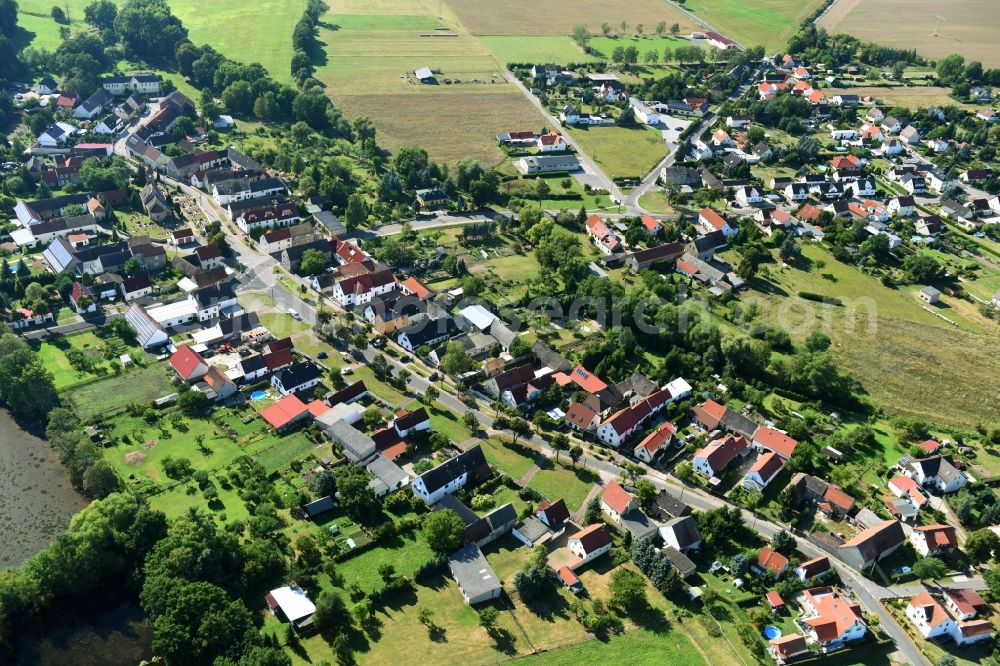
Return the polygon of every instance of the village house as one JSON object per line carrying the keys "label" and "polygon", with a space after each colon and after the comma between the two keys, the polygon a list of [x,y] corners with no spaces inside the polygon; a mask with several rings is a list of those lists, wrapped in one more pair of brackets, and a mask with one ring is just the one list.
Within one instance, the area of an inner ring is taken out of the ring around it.
{"label": "village house", "polygon": [[991,638],[993,631],[992,623],[986,620],[957,620],[925,589],[909,601],[905,614],[921,636],[927,639],[949,637],[959,646],[976,643]]}
{"label": "village house", "polygon": [[673,423],[665,422],[658,426],[655,430],[644,438],[633,450],[633,455],[638,459],[650,465],[660,453],[668,449],[673,438],[674,433],[676,429]]}
{"label": "village house", "polygon": [[805,590],[802,594],[803,625],[809,628],[808,635],[812,642],[818,643],[823,647],[828,649],[838,647],[848,642],[865,637],[867,629],[863,619],[860,605],[848,599],[837,590],[831,587],[818,587]]}
{"label": "village house", "polygon": [[955,528],[949,525],[939,524],[914,527],[909,536],[909,541],[920,556],[942,555],[949,552],[958,547]]}
{"label": "village house", "polygon": [[492,472],[480,446],[476,445],[455,457],[420,475],[410,484],[415,496],[420,497],[427,505],[432,505],[438,502],[443,495],[450,494],[463,487],[470,481],[487,477]]}
{"label": "village house", "polygon": [[319,384],[322,377],[322,372],[319,367],[310,361],[301,361],[280,369],[272,375],[271,384],[284,396],[307,390]]}
{"label": "village house", "polygon": [[769,452],[759,456],[754,464],[747,472],[744,477],[742,482],[742,486],[747,489],[753,491],[762,492],[780,472],[784,465],[784,461],[777,453]]}
{"label": "village house", "polygon": [[931,487],[942,493],[951,493],[957,491],[966,485],[968,479],[961,471],[956,468],[951,459],[945,456],[937,455],[926,458],[913,460],[902,465],[902,473],[911,478],[921,487]]}
{"label": "village house", "polygon": [[567,545],[570,552],[578,558],[568,566],[571,570],[576,570],[611,550],[612,542],[611,533],[607,525],[597,522],[570,536]]}
{"label": "village house", "polygon": [[905,544],[905,535],[900,522],[896,520],[887,520],[861,531],[852,538],[840,545],[838,549],[840,558],[860,570],[864,570],[893,553]]}
{"label": "village house", "polygon": [[784,575],[789,566],[789,559],[769,546],[765,546],[760,549],[756,563],[752,564],[751,568],[757,575],[771,579],[777,579]]}
{"label": "village house", "polygon": [[823,576],[831,571],[831,565],[828,557],[824,556],[820,556],[804,562],[803,562],[793,570],[794,575],[800,580],[804,582],[812,578]]}
{"label": "village house", "polygon": [[659,536],[667,547],[671,547],[682,553],[699,550],[701,545],[701,538],[695,519],[689,515],[672,518],[659,527]]}
{"label": "village house", "polygon": [[710,230],[721,231],[726,237],[738,234],[738,228],[731,226],[723,216],[710,208],[706,207],[699,212],[698,223],[705,228]]}
{"label": "village house", "polygon": [[694,454],[693,465],[695,471],[710,479],[716,477],[738,458],[744,456],[750,445],[746,438],[742,436],[727,435],[712,441]]}

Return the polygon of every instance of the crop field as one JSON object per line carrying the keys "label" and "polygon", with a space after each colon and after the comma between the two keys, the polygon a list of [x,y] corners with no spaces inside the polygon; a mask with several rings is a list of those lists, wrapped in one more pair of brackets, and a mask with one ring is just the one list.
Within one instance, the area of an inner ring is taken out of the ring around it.
{"label": "crop field", "polygon": [[[953,0],[945,5],[931,0],[839,0],[819,22],[819,26],[833,32],[852,34],[860,39],[895,48],[916,49],[919,54],[935,59],[954,53],[961,53],[968,61],[979,60],[986,67],[997,67],[1000,63],[1000,53],[996,48],[996,35],[1000,27],[1000,17],[995,0]],[[932,37],[938,14],[946,19],[941,24],[938,36]],[[892,30],[885,30],[887,16],[891,17]]]}
{"label": "crop field", "polygon": [[668,26],[675,22],[680,24],[682,32],[690,32],[693,28],[692,23],[680,12],[661,0],[548,0],[542,3],[535,0],[510,0],[501,3],[478,0],[449,0],[448,4],[465,27],[475,35],[569,35],[576,26],[584,25],[593,33],[600,33],[602,23],[608,22],[616,31],[624,20],[627,30],[630,35],[637,24],[642,24],[647,32],[651,32],[659,21],[666,21]]}
{"label": "crop field", "polygon": [[693,0],[684,5],[686,9],[708,23],[728,37],[747,47],[764,46],[767,53],[780,51],[797,29],[801,21],[812,13],[821,4],[820,0]]}
{"label": "crop field", "polygon": [[[486,46],[452,24],[444,23],[430,14],[358,14],[328,14],[319,35],[324,43],[328,62],[317,69],[316,77],[328,86],[331,97],[350,116],[370,116],[379,131],[379,143],[391,151],[409,145],[422,145],[436,161],[452,162],[469,155],[491,166],[503,160],[503,154],[495,144],[494,135],[513,128],[540,129],[543,118],[502,74],[503,68]],[[413,78],[412,71],[426,66],[438,73],[438,84],[422,85]]]}
{"label": "crop field", "polygon": [[609,177],[624,176],[642,176],[655,166],[658,161],[668,154],[660,131],[640,125],[634,128],[609,127],[574,128],[569,131],[583,149],[598,163]]}

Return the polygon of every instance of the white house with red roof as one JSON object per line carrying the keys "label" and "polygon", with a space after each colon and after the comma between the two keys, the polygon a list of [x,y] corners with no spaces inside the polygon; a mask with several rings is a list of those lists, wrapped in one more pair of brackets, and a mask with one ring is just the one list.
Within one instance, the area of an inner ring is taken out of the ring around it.
{"label": "white house with red roof", "polygon": [[648,233],[655,235],[657,235],[661,233],[663,229],[659,221],[651,215],[645,214],[640,219],[641,223]]}
{"label": "white house with red roof", "polygon": [[698,220],[699,224],[706,228],[716,231],[721,231],[726,237],[738,234],[738,228],[731,226],[724,217],[709,207],[705,207],[700,211]]}
{"label": "white house with red roof", "polygon": [[208,371],[209,367],[203,358],[188,345],[184,344],[179,347],[170,357],[169,362],[171,366],[180,378],[184,381],[191,381],[199,378],[205,375]]}
{"label": "white house with red roof", "polygon": [[748,470],[743,479],[742,484],[744,488],[753,491],[762,492],[769,484],[780,472],[784,465],[785,461],[778,455],[772,452],[768,452],[759,456],[752,467]]}
{"label": "white house with red roof", "polygon": [[789,559],[769,546],[764,546],[759,552],[757,561],[751,568],[759,575],[772,578],[779,578],[788,570],[789,564]]}
{"label": "white house with red roof", "polygon": [[[953,639],[957,645],[962,646],[980,642],[991,638],[993,633],[993,624],[986,619],[957,619],[951,612],[960,612],[959,618],[967,616],[970,605],[966,602],[958,604],[952,603],[956,590],[945,590],[944,596],[948,609],[943,606],[925,589],[907,603],[906,616],[923,637],[929,639],[947,636]],[[978,594],[969,590],[976,598]],[[973,614],[974,618],[975,608],[972,608]],[[967,611],[961,613],[960,609]]]}
{"label": "white house with red roof", "polygon": [[695,471],[708,478],[712,478],[718,475],[740,456],[744,455],[750,446],[746,438],[739,436],[726,435],[711,442],[699,450],[694,454],[693,465]]}
{"label": "white house with red roof", "polygon": [[611,532],[607,525],[602,523],[596,523],[570,536],[567,545],[570,552],[578,558],[568,566],[574,570],[588,563],[611,550],[612,542]]}
{"label": "white house with red roof", "polygon": [[650,464],[660,452],[668,449],[675,433],[676,429],[673,423],[665,422],[648,435],[634,448],[633,453],[636,458]]}
{"label": "white house with red roof", "polygon": [[538,137],[536,145],[540,152],[562,152],[567,150],[567,144],[561,135],[556,132],[549,132]]}
{"label": "white house with red roof", "polygon": [[606,255],[610,255],[621,250],[621,244],[619,240],[599,215],[592,215],[587,218],[586,223],[587,232],[597,247]]}
{"label": "white house with red roof", "polygon": [[916,527],[910,533],[909,540],[917,552],[922,556],[939,555],[952,550],[958,547],[955,527],[944,524],[935,524]]}
{"label": "white house with red roof", "polygon": [[802,595],[803,625],[809,628],[809,637],[812,641],[820,644],[825,648],[839,647],[851,641],[865,637],[867,627],[863,619],[860,605],[850,600],[832,587],[824,586],[803,591]]}
{"label": "white house with red roof", "polygon": [[615,481],[610,481],[605,488],[601,500],[601,507],[603,512],[616,524],[621,524],[622,516],[637,507],[637,505],[631,495]]}
{"label": "white house with red roof", "polygon": [[903,475],[899,475],[888,481],[888,487],[891,492],[898,497],[903,498],[909,498],[913,505],[919,509],[927,502],[927,498],[921,493],[918,485],[914,479]]}
{"label": "white house with red roof", "polygon": [[760,426],[753,435],[753,447],[760,451],[770,451],[777,454],[785,460],[790,459],[798,442],[783,432],[766,426]]}
{"label": "white house with red roof", "polygon": [[989,612],[989,606],[979,594],[974,590],[966,588],[943,588],[943,598],[947,608],[958,620],[969,620],[975,618],[979,612]]}

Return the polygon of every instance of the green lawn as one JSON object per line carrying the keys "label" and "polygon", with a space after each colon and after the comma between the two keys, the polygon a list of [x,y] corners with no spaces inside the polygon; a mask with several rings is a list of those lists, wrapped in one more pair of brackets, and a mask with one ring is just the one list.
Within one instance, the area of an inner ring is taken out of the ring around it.
{"label": "green lawn", "polygon": [[598,163],[609,177],[640,177],[645,175],[668,153],[660,132],[648,127],[627,128],[614,126],[609,127],[571,128],[570,133],[579,143],[582,149]]}
{"label": "green lawn", "polygon": [[512,478],[516,480],[522,477],[534,464],[535,457],[530,455],[531,451],[527,449],[522,450],[519,446],[515,448],[511,448],[506,441],[502,442],[496,438],[483,441],[481,445],[488,462],[493,466],[498,468]]}
{"label": "green lawn", "polygon": [[418,401],[413,401],[405,407],[412,410],[422,406],[426,409],[430,417],[431,427],[433,431],[442,433],[454,442],[460,443],[470,438],[472,434],[458,415],[437,402],[429,407]]}
{"label": "green lawn", "polygon": [[536,63],[540,62],[564,65],[593,62],[599,62],[600,58],[584,53],[567,35],[490,35],[478,37],[480,41],[485,44],[502,63]]}
{"label": "green lawn", "polygon": [[698,650],[684,634],[677,631],[659,632],[643,629],[636,629],[627,633],[612,637],[606,641],[592,640],[582,644],[553,650],[524,659],[526,665],[555,666],[575,666],[612,661],[631,665],[635,664],[693,666],[707,663]]}
{"label": "green lawn", "polygon": [[598,475],[590,470],[580,467],[574,469],[561,463],[557,464],[550,461],[538,471],[528,485],[546,497],[552,500],[563,498],[571,512],[577,510],[583,503],[592,486],[599,480]]}
{"label": "green lawn", "polygon": [[811,14],[819,4],[820,0],[799,1],[795,0],[693,0],[683,6],[689,11],[709,23],[726,36],[747,48],[762,45],[768,53],[780,50],[794,33],[802,19]]}
{"label": "green lawn", "polygon": [[125,371],[121,374],[69,390],[65,395],[80,416],[85,420],[109,411],[119,409],[130,403],[147,403],[176,391],[175,387],[170,383],[171,375],[169,369],[164,364],[154,363],[149,365]]}
{"label": "green lawn", "polygon": [[345,587],[355,582],[368,592],[379,583],[378,567],[383,564],[392,564],[399,575],[412,576],[418,567],[433,557],[433,553],[427,543],[420,529],[415,532],[399,536],[385,545],[374,548],[338,564],[337,571],[344,577]]}
{"label": "green lawn", "polygon": [[681,37],[647,35],[640,37],[595,37],[590,41],[589,45],[599,51],[605,58],[610,59],[615,49],[619,47],[626,48],[630,46],[636,47],[639,53],[639,62],[644,62],[647,52],[654,52],[658,55],[661,62],[665,48],[675,49],[681,46],[688,47],[692,45],[699,46],[698,42],[692,42]]}
{"label": "green lawn", "polygon": [[279,312],[259,314],[261,324],[268,328],[276,338],[280,338],[294,334],[303,331],[307,330],[311,327],[306,322],[295,319],[286,313]]}
{"label": "green lawn", "polygon": [[[103,353],[109,343],[99,338],[91,331],[69,336],[56,338],[39,343],[37,351],[45,366],[53,373],[56,388],[60,390],[87,380],[111,374],[113,365],[122,366],[118,360],[106,361]],[[72,366],[65,353],[70,349],[75,349],[83,352],[98,362],[95,372],[79,371]],[[141,350],[134,348],[125,351],[135,352],[140,359],[143,355]]]}

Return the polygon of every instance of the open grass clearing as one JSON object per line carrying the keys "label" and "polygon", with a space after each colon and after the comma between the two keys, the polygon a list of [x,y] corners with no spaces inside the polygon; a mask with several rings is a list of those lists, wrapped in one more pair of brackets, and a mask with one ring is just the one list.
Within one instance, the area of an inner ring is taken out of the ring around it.
{"label": "open grass clearing", "polygon": [[[51,338],[38,344],[37,351],[44,364],[53,374],[56,388],[60,390],[85,381],[111,375],[115,364],[121,369],[121,365],[117,358],[111,361],[105,360],[104,352],[111,345],[116,352],[133,354],[138,358],[143,358],[144,354],[141,349],[126,347],[119,339],[103,340],[91,331],[68,336]],[[66,354],[71,350],[81,351],[95,362],[94,372],[74,368]]]}
{"label": "open grass clearing", "polygon": [[294,318],[289,314],[280,312],[258,314],[262,325],[269,329],[276,338],[280,338],[293,335],[300,332],[308,330],[310,327],[308,323]]}
{"label": "open grass clearing", "polygon": [[549,499],[554,501],[562,498],[571,512],[575,511],[580,508],[594,484],[600,479],[595,472],[579,466],[574,468],[564,464],[546,460],[539,471],[534,475],[528,485]]}
{"label": "open grass clearing", "polygon": [[614,659],[629,664],[647,664],[651,666],[667,663],[682,666],[693,666],[707,663],[689,639],[682,633],[674,630],[665,636],[658,632],[645,629],[636,629],[620,635],[611,637],[605,641],[593,640],[577,645],[559,648],[524,660],[525,665],[554,666],[574,666],[599,663],[614,655]]}
{"label": "open grass clearing", "polygon": [[764,46],[766,53],[780,51],[797,29],[801,21],[812,13],[821,4],[820,0],[696,0],[684,5],[686,9],[708,23],[728,37],[738,42],[745,47]]}
{"label": "open grass clearing", "polygon": [[[874,404],[893,413],[964,428],[1000,421],[1000,402],[985,397],[996,395],[995,377],[1000,370],[1000,344],[995,330],[983,330],[959,317],[955,318],[965,327],[957,329],[923,311],[909,289],[892,290],[853,267],[835,261],[820,245],[804,245],[805,256],[812,261],[822,260],[826,264],[821,268],[772,270],[773,293],[762,297],[758,292],[742,297],[760,302],[763,318],[785,327],[798,344],[813,330],[822,330],[833,339],[831,351],[842,369],[860,381]],[[801,289],[842,299],[847,307],[822,305],[797,298],[794,294]]]}
{"label": "open grass clearing", "polygon": [[979,108],[974,105],[960,103],[950,96],[951,88],[931,86],[913,87],[894,87],[860,86],[857,87],[831,88],[823,88],[824,94],[829,98],[838,94],[853,94],[865,98],[880,100],[879,104],[890,107],[899,106],[910,108],[917,108],[933,106],[955,106],[973,110]]}
{"label": "open grass clearing", "polygon": [[627,22],[627,34],[631,34],[636,24],[642,23],[647,32],[653,31],[658,21],[667,21],[668,27],[673,23],[680,23],[682,33],[693,30],[691,22],[680,12],[668,4],[655,0],[548,0],[543,3],[532,0],[512,0],[502,3],[490,3],[477,0],[449,0],[448,5],[467,29],[477,35],[569,35],[576,25],[584,25],[594,34],[600,34],[602,23],[607,22],[618,32],[622,21]]}
{"label": "open grass clearing", "polygon": [[598,62],[602,59],[586,53],[567,35],[484,35],[479,37],[479,41],[486,45],[502,64],[543,62],[548,63],[556,63],[564,65],[581,63]]}
{"label": "open grass clearing", "polygon": [[521,478],[535,463],[535,457],[530,449],[516,445],[511,446],[508,441],[502,441],[496,438],[492,438],[482,442],[481,446],[487,460],[493,466],[499,469],[515,480]]}
{"label": "open grass clearing", "polygon": [[635,46],[639,54],[638,62],[645,62],[646,54],[650,52],[656,53],[661,62],[665,48],[676,49],[677,47],[704,46],[697,41],[692,41],[682,37],[649,35],[628,37],[616,36],[606,37],[602,36],[594,37],[588,45],[597,50],[607,59],[611,59],[614,50],[618,47],[626,48],[630,46]]}
{"label": "open grass clearing", "polygon": [[[1000,28],[1000,15],[993,0],[958,0],[948,3],[946,14],[936,37],[931,38],[936,22],[936,15],[941,13],[942,6],[932,0],[840,0],[818,23],[832,33],[851,34],[865,41],[874,42],[884,46],[905,49],[916,49],[921,55],[935,59],[954,53],[963,54],[967,61],[980,60],[986,68],[1000,66],[1000,54],[995,47],[997,32]],[[892,30],[884,30],[886,17],[894,17]]]}
{"label": "open grass clearing", "polygon": [[667,149],[659,131],[645,126],[630,128],[612,126],[608,127],[574,128],[569,130],[574,139],[579,142],[580,147],[598,163],[609,177],[644,176],[663,158],[667,155]]}

